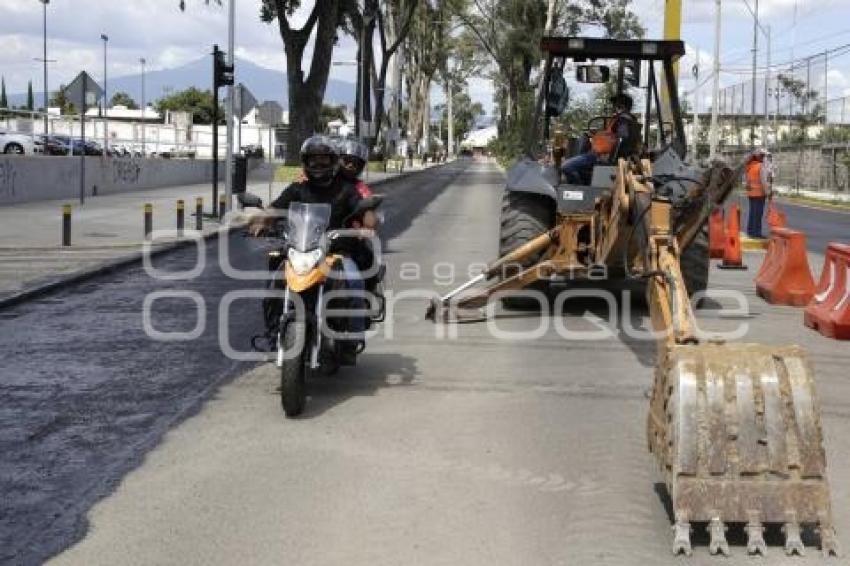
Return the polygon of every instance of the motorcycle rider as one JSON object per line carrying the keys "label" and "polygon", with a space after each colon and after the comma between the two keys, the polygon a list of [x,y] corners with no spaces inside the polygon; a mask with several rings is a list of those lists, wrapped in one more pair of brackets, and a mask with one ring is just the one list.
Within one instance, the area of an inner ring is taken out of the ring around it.
{"label": "motorcycle rider", "polygon": [[[306,140],[301,147],[301,159],[306,180],[291,183],[268,207],[273,209],[286,210],[292,202],[313,203],[331,204],[331,215],[328,229],[332,230],[348,228],[345,223],[356,211],[358,203],[362,198],[353,183],[347,182],[338,175],[339,155],[335,142],[324,135],[314,135]],[[349,333],[359,337],[341,343],[340,353],[342,365],[351,365],[362,347],[366,323],[364,316],[349,317]],[[344,277],[350,290],[362,293],[366,288],[359,269],[349,253],[344,253],[341,263]],[[279,300],[270,300],[265,305],[266,324],[270,333],[274,332],[282,307]],[[275,215],[258,215],[250,222],[249,233],[256,236],[265,231],[275,219]],[[375,229],[374,215],[364,214],[359,220],[360,228]],[[365,300],[361,298],[351,298],[351,309],[366,309]]]}

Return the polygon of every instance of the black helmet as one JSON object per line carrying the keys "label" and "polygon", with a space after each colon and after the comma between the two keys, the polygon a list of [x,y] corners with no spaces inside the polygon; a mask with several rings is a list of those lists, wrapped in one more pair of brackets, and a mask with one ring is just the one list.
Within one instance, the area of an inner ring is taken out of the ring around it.
{"label": "black helmet", "polygon": [[354,140],[345,140],[340,145],[339,151],[342,163],[340,170],[343,175],[348,178],[354,178],[358,177],[364,168],[368,160],[368,148],[361,142]]}
{"label": "black helmet", "polygon": [[631,111],[633,106],[633,100],[631,96],[624,93],[612,96],[609,100],[616,107],[624,107],[627,111]]}
{"label": "black helmet", "polygon": [[331,185],[337,172],[339,155],[337,147],[333,140],[326,136],[320,135],[315,135],[305,140],[301,148],[301,159],[307,179],[314,184],[325,187]]}

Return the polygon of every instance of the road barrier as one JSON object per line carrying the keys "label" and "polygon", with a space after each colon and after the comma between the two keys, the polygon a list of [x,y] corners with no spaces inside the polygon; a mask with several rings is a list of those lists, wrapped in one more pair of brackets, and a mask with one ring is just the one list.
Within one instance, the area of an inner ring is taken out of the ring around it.
{"label": "road barrier", "polygon": [[738,204],[732,204],[730,208],[724,236],[724,248],[722,258],[722,262],[718,267],[722,269],[737,269],[742,270],[747,269],[742,260],[742,252],[740,234],[740,208]]}
{"label": "road barrier", "polygon": [[178,237],[183,237],[184,227],[184,201],[181,199],[177,201],[176,208],[176,223],[177,233]]}
{"label": "road barrier", "polygon": [[64,204],[62,210],[62,246],[71,246],[71,231],[72,209],[72,205],[68,204]]}
{"label": "road barrier", "polygon": [[722,206],[718,206],[713,209],[709,219],[709,257],[718,259],[723,258],[725,245],[724,212]]}
{"label": "road barrier", "polygon": [[794,306],[804,306],[809,303],[814,293],[815,285],[808,262],[805,244],[805,235],[801,232],[785,228],[772,229],[767,255],[755,279],[757,294],[770,303]]}
{"label": "road barrier", "polygon": [[203,227],[203,197],[196,197],[196,203],[195,218],[196,216],[195,225],[195,229],[200,232]]}
{"label": "road barrier", "polygon": [[832,242],[828,246],[822,272],[816,290],[811,301],[806,308],[804,314],[804,324],[816,330],[825,336],[843,340],[850,340],[850,245]]}
{"label": "road barrier", "polygon": [[152,230],[152,212],[153,208],[151,203],[146,203],[143,208],[144,222],[144,239],[149,240],[151,236]]}

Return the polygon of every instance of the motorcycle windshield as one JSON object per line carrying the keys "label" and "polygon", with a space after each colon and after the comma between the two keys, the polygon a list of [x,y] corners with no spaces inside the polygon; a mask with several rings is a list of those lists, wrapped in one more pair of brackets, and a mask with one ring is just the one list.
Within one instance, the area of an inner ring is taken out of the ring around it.
{"label": "motorcycle windshield", "polygon": [[306,252],[321,247],[324,236],[329,224],[331,215],[331,208],[330,204],[292,203],[289,207],[288,211],[286,232],[288,244],[299,251]]}

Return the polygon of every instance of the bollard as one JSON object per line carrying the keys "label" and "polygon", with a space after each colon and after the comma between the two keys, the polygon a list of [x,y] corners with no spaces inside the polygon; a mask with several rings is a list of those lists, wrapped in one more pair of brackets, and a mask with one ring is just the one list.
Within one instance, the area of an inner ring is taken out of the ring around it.
{"label": "bollard", "polygon": [[152,232],[152,204],[146,203],[144,206],[144,236],[145,240],[149,240]]}
{"label": "bollard", "polygon": [[219,196],[219,206],[218,215],[220,222],[225,215],[226,209],[226,198],[223,194]]}
{"label": "bollard", "polygon": [[71,246],[71,222],[72,206],[69,204],[64,204],[62,211],[62,246]]}
{"label": "bollard", "polygon": [[195,227],[197,231],[201,231],[203,227],[203,197],[196,197],[196,210],[195,214],[196,218],[196,225]]}
{"label": "bollard", "polygon": [[176,219],[177,229],[177,233],[178,237],[183,237],[184,229],[184,201],[181,199],[177,200],[176,211],[177,218]]}

